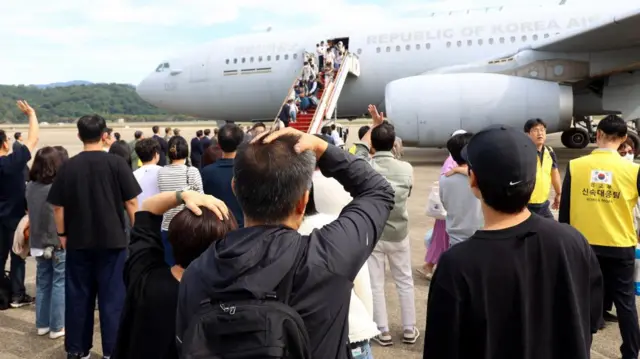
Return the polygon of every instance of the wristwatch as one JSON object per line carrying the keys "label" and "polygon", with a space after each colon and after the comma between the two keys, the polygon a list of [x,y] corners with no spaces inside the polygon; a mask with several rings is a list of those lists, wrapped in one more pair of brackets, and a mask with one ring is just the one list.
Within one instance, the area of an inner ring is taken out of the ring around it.
{"label": "wristwatch", "polygon": [[185,204],[184,203],[184,199],[183,201],[182,195],[183,191],[181,190],[177,191],[176,192],[176,200],[178,204],[179,205]]}

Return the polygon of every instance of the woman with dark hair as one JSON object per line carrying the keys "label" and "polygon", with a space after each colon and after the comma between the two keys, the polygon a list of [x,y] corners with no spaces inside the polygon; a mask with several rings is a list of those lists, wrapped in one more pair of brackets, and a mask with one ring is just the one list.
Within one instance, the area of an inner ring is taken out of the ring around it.
{"label": "woman with dark hair", "polygon": [[29,174],[30,180],[26,188],[26,199],[29,210],[30,234],[29,240],[31,255],[36,258],[37,265],[36,284],[36,326],[38,335],[49,335],[51,339],[56,339],[65,335],[65,264],[66,254],[57,235],[57,229],[55,224],[53,208],[47,201],[48,194],[58,170],[64,159],[62,151],[52,147],[45,147],[37,151]]}
{"label": "woman with dark hair", "polygon": [[[186,160],[189,155],[189,148],[186,140],[182,137],[176,135],[169,140],[168,145],[168,160],[169,164],[158,171],[158,189],[162,192],[173,192],[183,190],[191,190],[196,192],[203,193],[202,179],[198,168],[186,166]],[[173,266],[175,263],[171,246],[168,240],[168,232],[170,223],[174,216],[184,208],[182,205],[177,207],[170,209],[164,214],[161,226],[163,243],[165,247],[165,258],[168,265]]]}
{"label": "woman with dark hair", "polygon": [[123,158],[131,169],[132,162],[130,148],[128,144],[124,141],[115,141],[110,147],[108,151],[108,153],[117,155]]}
{"label": "woman with dark hair", "polygon": [[61,155],[63,162],[69,159],[69,155],[67,150],[62,146],[53,146],[54,149],[57,150],[60,155]]}
{"label": "woman with dark hair", "polygon": [[223,153],[220,147],[216,146],[209,146],[205,151],[202,158],[202,168],[214,163],[223,156]]}
{"label": "woman with dark hair", "polygon": [[[130,244],[130,256],[125,265],[124,276],[127,293],[117,343],[111,359],[120,359],[157,358],[161,359],[178,358],[175,337],[177,301],[180,281],[185,268],[205,251],[212,243],[225,237],[227,233],[237,228],[237,224],[232,214],[223,202],[211,196],[191,191],[161,193],[147,199],[142,205],[141,211],[137,212]],[[176,265],[170,266],[166,264],[160,230],[163,214],[172,209],[183,205],[187,207],[176,214],[169,227],[168,236],[173,246]]]}

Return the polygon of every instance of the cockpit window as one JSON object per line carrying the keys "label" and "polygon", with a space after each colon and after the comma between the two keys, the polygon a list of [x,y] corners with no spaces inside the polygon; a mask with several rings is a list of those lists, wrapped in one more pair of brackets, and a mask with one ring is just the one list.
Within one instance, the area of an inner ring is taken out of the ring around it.
{"label": "cockpit window", "polygon": [[170,64],[166,62],[165,63],[161,63],[156,69],[155,72],[161,72],[168,71],[170,68]]}

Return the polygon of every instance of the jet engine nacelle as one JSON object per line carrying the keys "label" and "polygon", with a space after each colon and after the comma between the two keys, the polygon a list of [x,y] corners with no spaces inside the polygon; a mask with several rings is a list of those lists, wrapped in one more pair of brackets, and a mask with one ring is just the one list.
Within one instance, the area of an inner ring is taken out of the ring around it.
{"label": "jet engine nacelle", "polygon": [[549,132],[562,131],[571,127],[573,108],[573,88],[558,83],[498,74],[467,73],[465,74],[439,74],[410,77],[390,82],[385,88],[385,106],[388,118],[392,121],[396,129],[396,133],[406,145],[424,147],[437,147],[444,146],[452,133],[459,129],[476,132],[492,124],[503,124],[521,128],[528,119],[537,118],[543,119],[547,123]]}

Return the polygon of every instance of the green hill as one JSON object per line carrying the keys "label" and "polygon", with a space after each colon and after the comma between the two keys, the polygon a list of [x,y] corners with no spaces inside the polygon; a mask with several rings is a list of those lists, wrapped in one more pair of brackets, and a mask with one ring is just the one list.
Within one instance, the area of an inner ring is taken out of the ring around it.
{"label": "green hill", "polygon": [[121,84],[93,84],[61,87],[43,88],[22,85],[14,86],[0,85],[0,123],[26,123],[26,118],[16,107],[15,100],[24,99],[37,111],[38,117],[41,122],[72,122],[83,115],[97,113],[112,121],[122,118],[129,121],[192,121],[197,119],[188,116],[170,114],[147,103],[138,96],[133,86]]}

